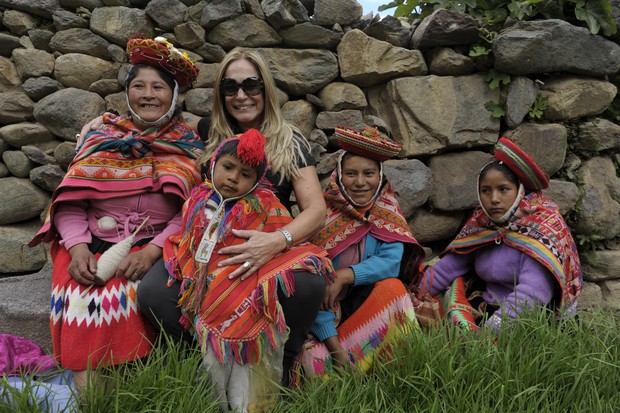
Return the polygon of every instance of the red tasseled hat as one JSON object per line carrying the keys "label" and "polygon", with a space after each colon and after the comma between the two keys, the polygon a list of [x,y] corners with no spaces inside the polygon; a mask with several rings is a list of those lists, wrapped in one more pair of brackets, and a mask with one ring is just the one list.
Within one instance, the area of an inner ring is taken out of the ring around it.
{"label": "red tasseled hat", "polygon": [[266,138],[256,129],[250,129],[239,136],[239,143],[237,149],[237,153],[242,162],[250,165],[254,167],[260,165],[265,159],[265,152]]}

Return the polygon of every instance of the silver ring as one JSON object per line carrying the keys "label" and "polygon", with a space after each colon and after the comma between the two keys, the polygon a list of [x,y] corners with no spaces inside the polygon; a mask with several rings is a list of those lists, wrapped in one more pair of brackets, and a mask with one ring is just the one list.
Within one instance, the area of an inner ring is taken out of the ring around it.
{"label": "silver ring", "polygon": [[247,261],[242,264],[242,268],[247,269],[251,267],[251,265],[249,261]]}

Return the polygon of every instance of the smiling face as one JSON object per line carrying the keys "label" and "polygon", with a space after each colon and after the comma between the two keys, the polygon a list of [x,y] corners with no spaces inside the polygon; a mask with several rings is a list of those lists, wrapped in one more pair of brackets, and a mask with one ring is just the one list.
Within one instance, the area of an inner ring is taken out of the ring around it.
{"label": "smiling face", "polygon": [[[245,93],[242,88],[239,88],[234,96],[224,96],[224,105],[228,114],[232,116],[237,122],[242,131],[246,131],[251,128],[260,129],[263,117],[264,107],[264,92],[251,97]],[[231,62],[226,69],[223,77],[235,80],[239,85],[246,79],[251,77],[260,78],[260,74],[251,62],[243,58]]]}
{"label": "smiling face", "polygon": [[514,182],[508,179],[504,173],[496,169],[490,169],[481,177],[479,185],[479,196],[483,207],[489,216],[493,219],[498,219],[505,215],[514,203],[518,193],[518,187]]}
{"label": "smiling face", "polygon": [[256,183],[257,179],[257,173],[255,168],[241,162],[240,158],[226,154],[220,156],[216,162],[213,173],[213,186],[217,189],[224,199],[232,198],[241,196],[249,192]]}
{"label": "smiling face", "polygon": [[149,122],[153,122],[159,119],[168,112],[172,103],[173,95],[173,90],[162,78],[155,68],[148,67],[139,68],[137,75],[131,80],[127,91],[129,102],[133,111],[145,121]]}
{"label": "smiling face", "polygon": [[378,162],[361,156],[354,155],[349,157],[345,157],[342,162],[342,171],[341,182],[349,198],[357,205],[364,205],[371,201],[374,196],[381,181],[381,175]]}

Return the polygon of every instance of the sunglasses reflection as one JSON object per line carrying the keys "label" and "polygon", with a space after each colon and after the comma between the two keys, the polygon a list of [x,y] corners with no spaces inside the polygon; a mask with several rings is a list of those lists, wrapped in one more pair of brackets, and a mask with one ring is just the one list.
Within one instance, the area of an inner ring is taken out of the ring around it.
{"label": "sunglasses reflection", "polygon": [[249,77],[245,79],[240,83],[237,83],[234,79],[228,78],[222,78],[220,85],[220,89],[221,93],[225,96],[235,96],[238,92],[239,89],[242,89],[245,94],[249,96],[255,96],[261,93],[264,87],[262,79],[255,77]]}

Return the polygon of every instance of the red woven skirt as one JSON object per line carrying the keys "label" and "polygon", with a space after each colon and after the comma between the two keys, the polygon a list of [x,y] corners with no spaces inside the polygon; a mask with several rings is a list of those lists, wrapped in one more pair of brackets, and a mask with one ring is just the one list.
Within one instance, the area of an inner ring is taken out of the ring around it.
{"label": "red woven skirt", "polygon": [[[103,288],[94,286],[83,298],[81,293],[88,287],[76,282],[67,271],[72,258],[65,248],[59,245],[57,241],[52,241],[51,254],[53,262],[50,324],[54,356],[63,367],[73,370],[83,370],[103,366],[120,364],[141,358],[150,353],[155,332],[147,320],[143,318],[137,307],[136,294],[139,281],[135,282],[122,278],[112,277]],[[138,250],[142,247],[134,247],[132,251]]]}

